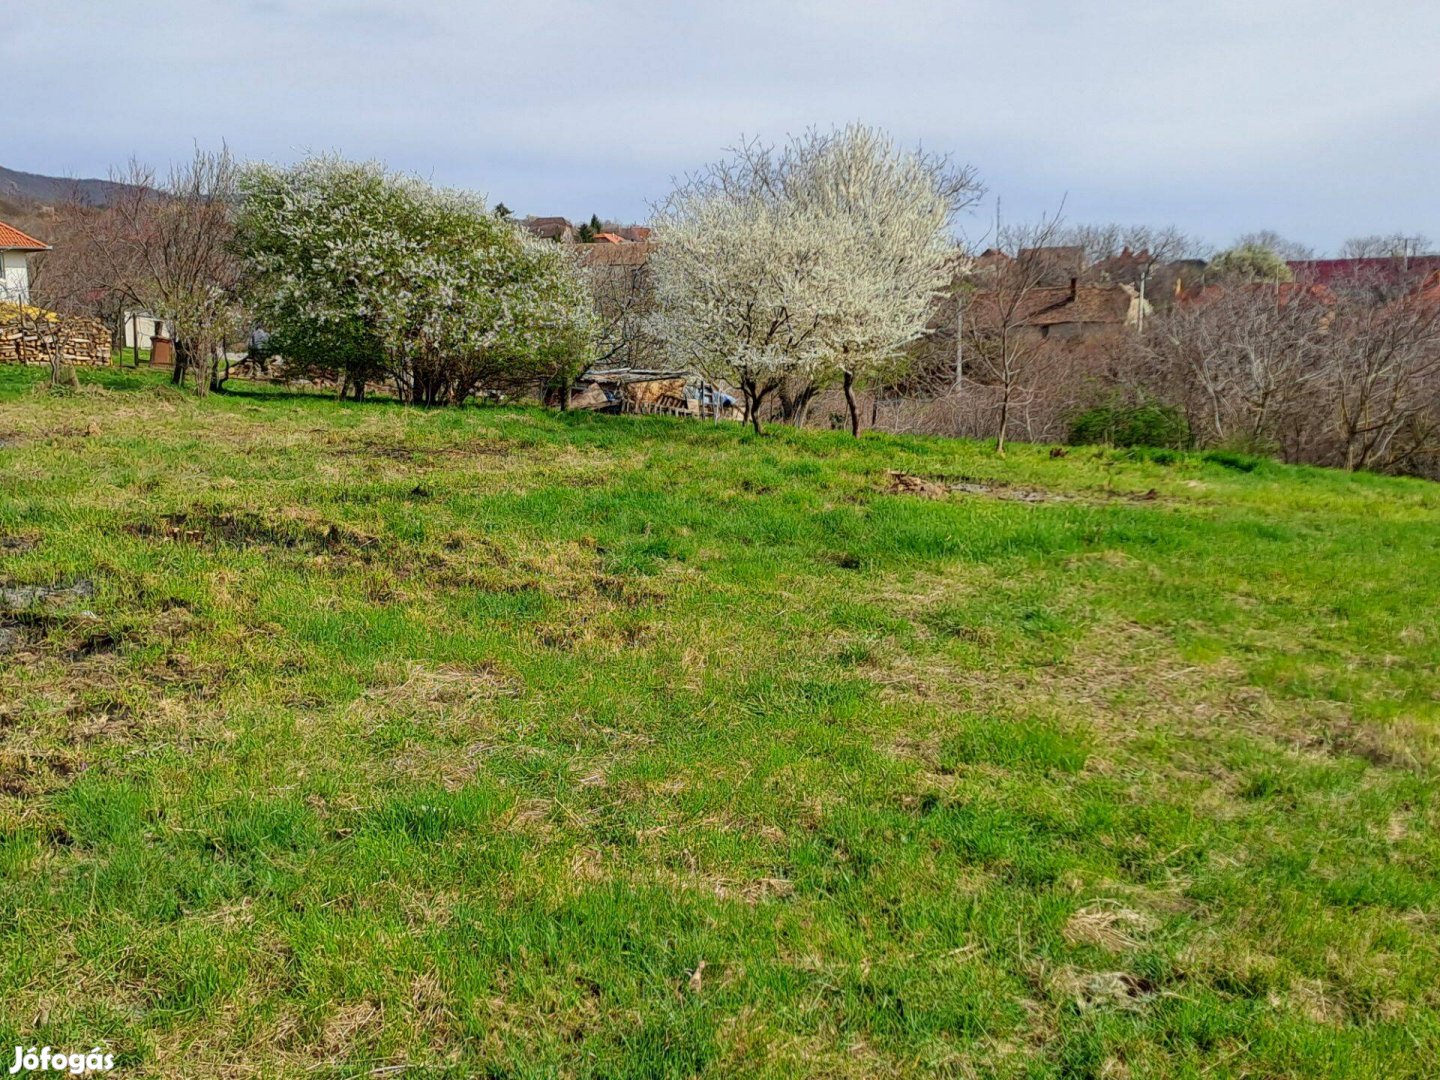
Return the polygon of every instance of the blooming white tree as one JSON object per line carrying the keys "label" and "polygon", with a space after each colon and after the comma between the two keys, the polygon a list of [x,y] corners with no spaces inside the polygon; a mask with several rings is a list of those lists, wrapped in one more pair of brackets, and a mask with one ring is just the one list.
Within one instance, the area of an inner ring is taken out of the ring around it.
{"label": "blooming white tree", "polygon": [[788,378],[839,378],[845,390],[854,434],[860,429],[854,393],[857,384],[886,375],[902,362],[905,346],[926,333],[933,301],[953,283],[958,253],[950,234],[955,214],[980,194],[970,169],[953,169],[945,159],[899,148],[884,133],[858,125],[829,133],[809,132],[776,150],[751,143],[681,186],[657,212],[654,229],[658,247],[653,264],[658,311],[654,330],[675,358],[738,385],[757,433],[763,401]]}
{"label": "blooming white tree", "polygon": [[951,234],[956,214],[981,194],[971,170],[953,169],[945,158],[903,149],[881,130],[854,125],[827,135],[812,133],[791,143],[783,156],[781,170],[789,197],[825,240],[817,268],[824,306],[818,332],[844,390],[852,434],[859,435],[860,420],[854,392],[857,383],[889,381],[900,374],[906,362],[906,347],[927,333],[936,301],[953,286],[963,258]]}
{"label": "blooming white tree", "polygon": [[254,166],[244,176],[240,234],[250,263],[261,320],[277,334],[279,350],[334,350],[335,363],[363,385],[367,366],[379,361],[403,399],[422,404],[459,403],[481,388],[507,388],[552,379],[563,365],[583,355],[595,322],[581,270],[565,254],[546,250],[505,217],[490,212],[480,198],[389,173],[380,166],[319,157],[288,169]]}
{"label": "blooming white tree", "polygon": [[758,434],[761,429],[761,405],[787,376],[819,370],[827,354],[819,336],[819,279],[815,272],[820,240],[792,206],[761,185],[738,185],[719,170],[678,190],[655,218],[656,253],[652,260],[656,306],[652,329],[673,359],[692,366],[714,381],[727,380],[742,391],[747,416]]}

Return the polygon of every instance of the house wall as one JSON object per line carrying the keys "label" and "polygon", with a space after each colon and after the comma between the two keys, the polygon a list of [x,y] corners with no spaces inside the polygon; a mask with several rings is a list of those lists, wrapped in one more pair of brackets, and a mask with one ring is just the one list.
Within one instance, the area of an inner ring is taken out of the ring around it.
{"label": "house wall", "polygon": [[0,251],[0,268],[3,268],[3,278],[0,278],[0,290],[4,293],[0,298],[12,301],[29,302],[28,261],[24,252]]}

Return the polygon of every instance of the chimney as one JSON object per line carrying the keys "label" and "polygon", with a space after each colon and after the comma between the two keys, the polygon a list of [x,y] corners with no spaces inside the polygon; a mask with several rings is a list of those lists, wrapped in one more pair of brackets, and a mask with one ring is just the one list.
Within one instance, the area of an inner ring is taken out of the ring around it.
{"label": "chimney", "polygon": [[1075,302],[1078,298],[1078,277],[1072,276],[1070,279],[1070,301]]}

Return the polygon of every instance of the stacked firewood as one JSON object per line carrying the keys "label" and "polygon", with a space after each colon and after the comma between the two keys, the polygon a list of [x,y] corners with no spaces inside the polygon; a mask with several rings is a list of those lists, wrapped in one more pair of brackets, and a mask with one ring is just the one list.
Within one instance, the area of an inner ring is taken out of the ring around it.
{"label": "stacked firewood", "polygon": [[0,363],[49,364],[57,349],[61,363],[72,365],[105,365],[111,361],[111,333],[102,321],[93,317],[65,315],[28,309],[22,311],[0,305]]}

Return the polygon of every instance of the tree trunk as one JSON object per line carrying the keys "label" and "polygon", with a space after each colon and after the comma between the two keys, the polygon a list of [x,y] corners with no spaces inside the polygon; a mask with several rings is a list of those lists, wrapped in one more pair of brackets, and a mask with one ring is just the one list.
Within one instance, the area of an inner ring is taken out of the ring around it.
{"label": "tree trunk", "polygon": [[173,342],[173,364],[171,380],[173,386],[183,386],[190,357],[190,349],[187,341],[181,339],[177,336]]}
{"label": "tree trunk", "polygon": [[858,408],[854,393],[854,373],[846,369],[843,374],[843,389],[849,413],[850,425],[852,436],[858,438],[860,430],[860,424]]}
{"label": "tree trunk", "polygon": [[997,454],[1003,457],[1005,453],[1006,435],[1008,427],[1010,406],[1010,393],[1008,385],[1002,396],[997,436]]}
{"label": "tree trunk", "polygon": [[787,392],[786,386],[782,385],[779,394],[781,420],[799,428],[804,425],[810,404],[818,389],[814,383],[807,383],[794,393]]}
{"label": "tree trunk", "polygon": [[759,414],[761,398],[757,385],[752,381],[742,381],[742,391],[746,404],[746,414],[756,435],[762,434],[761,424]]}
{"label": "tree trunk", "polygon": [[560,411],[565,412],[569,411],[571,404],[573,382],[567,379],[563,384],[561,389],[559,403]]}
{"label": "tree trunk", "polygon": [[223,344],[218,347],[217,353],[211,360],[209,377],[210,391],[219,393],[223,388],[224,383],[228,380],[230,374],[228,357],[224,355],[224,348]]}

